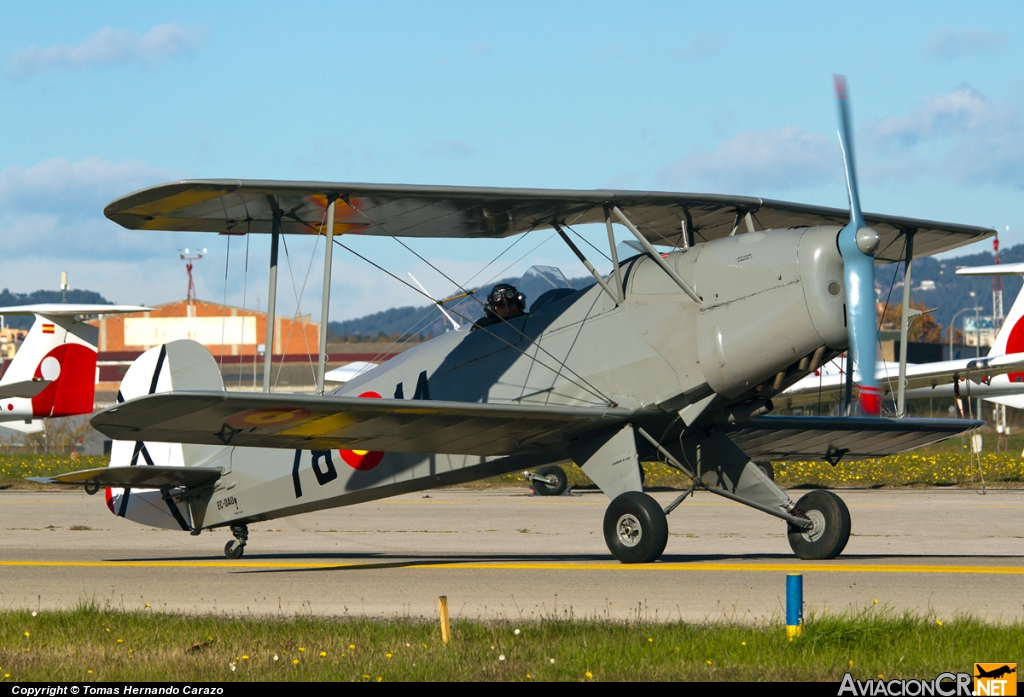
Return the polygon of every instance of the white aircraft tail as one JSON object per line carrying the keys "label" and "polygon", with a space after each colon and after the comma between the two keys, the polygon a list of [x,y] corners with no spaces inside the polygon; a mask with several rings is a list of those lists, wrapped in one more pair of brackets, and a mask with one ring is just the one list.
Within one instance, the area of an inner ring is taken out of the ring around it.
{"label": "white aircraft tail", "polygon": [[36,319],[0,382],[0,420],[18,419],[28,421],[32,419],[88,414],[92,412],[97,372],[96,367],[98,336],[98,328],[77,319],[81,315],[135,312],[149,309],[140,306],[84,305],[80,304],[40,304],[0,308],[0,315],[33,315]]}
{"label": "white aircraft tail", "polygon": [[[1015,299],[1008,313],[989,353],[990,357],[1004,354],[1024,352],[1024,288]],[[1024,264],[1019,263],[956,269],[957,275],[966,276],[982,276],[1011,275],[1024,276]],[[1013,374],[1019,376],[1024,382],[1024,373]],[[1012,374],[1009,379],[1013,382],[1018,381]]]}
{"label": "white aircraft tail", "polygon": [[[180,340],[152,348],[141,355],[126,372],[118,393],[118,403],[145,395],[180,390],[224,391],[223,380],[216,361],[206,348],[194,341]],[[226,473],[230,468],[230,450],[224,447],[145,441],[114,441],[112,445],[110,467],[178,466],[220,466]],[[145,525],[178,530],[192,530],[192,521],[189,506],[177,505],[160,490],[106,488],[106,502],[112,513]]]}

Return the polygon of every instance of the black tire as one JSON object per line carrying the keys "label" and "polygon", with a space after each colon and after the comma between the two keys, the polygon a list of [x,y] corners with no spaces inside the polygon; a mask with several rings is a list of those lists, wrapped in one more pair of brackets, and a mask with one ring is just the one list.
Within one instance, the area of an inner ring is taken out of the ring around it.
{"label": "black tire", "polygon": [[542,480],[536,479],[532,480],[532,484],[535,492],[539,495],[544,496],[557,496],[564,493],[568,485],[567,476],[563,469],[558,466],[549,466],[537,470],[536,474],[540,476],[553,480],[555,484],[550,484]]}
{"label": "black tire", "polygon": [[615,498],[608,507],[604,519],[604,534],[607,546],[614,557],[623,563],[648,563],[657,560],[664,551],[667,543],[668,531],[667,519],[663,510],[657,502],[650,496],[641,492],[626,492]]}
{"label": "black tire", "polygon": [[242,557],[244,550],[244,545],[240,544],[237,540],[231,540],[225,544],[224,553],[228,559],[236,560]]}
{"label": "black tire", "polygon": [[755,463],[769,479],[773,482],[775,481],[775,477],[773,465],[769,462],[758,462],[760,463]]}
{"label": "black tire", "polygon": [[809,518],[816,523],[816,527],[806,531],[789,524],[788,539],[791,547],[796,555],[802,559],[814,560],[835,558],[844,550],[851,533],[851,519],[847,506],[839,497],[828,491],[812,491],[798,500],[796,506]]}

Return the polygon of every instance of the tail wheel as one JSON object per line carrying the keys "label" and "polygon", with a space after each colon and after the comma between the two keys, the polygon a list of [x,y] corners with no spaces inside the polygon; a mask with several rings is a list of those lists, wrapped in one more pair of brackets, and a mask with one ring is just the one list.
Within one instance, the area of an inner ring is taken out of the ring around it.
{"label": "tail wheel", "polygon": [[532,484],[537,494],[543,496],[558,496],[565,492],[568,483],[566,474],[562,468],[558,466],[549,466],[537,470],[537,475],[545,479],[533,479]]}
{"label": "tail wheel", "polygon": [[236,560],[242,557],[244,550],[244,545],[237,540],[232,540],[225,544],[224,553],[228,559]]}
{"label": "tail wheel", "polygon": [[641,492],[626,492],[615,498],[608,507],[604,519],[604,536],[609,549],[615,558],[624,563],[649,563],[659,558],[666,547],[668,535],[667,519],[663,510],[657,502],[650,496]]}
{"label": "tail wheel", "polygon": [[812,523],[812,527],[804,530],[790,524],[788,532],[788,540],[795,554],[802,559],[829,559],[837,557],[845,548],[851,533],[851,519],[847,506],[839,497],[828,491],[812,491],[798,500],[795,505]]}

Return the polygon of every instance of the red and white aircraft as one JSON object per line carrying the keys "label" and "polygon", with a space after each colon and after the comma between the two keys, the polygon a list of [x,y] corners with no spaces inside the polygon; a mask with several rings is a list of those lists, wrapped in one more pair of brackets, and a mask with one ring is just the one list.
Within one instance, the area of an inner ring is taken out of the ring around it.
{"label": "red and white aircraft", "polygon": [[[952,397],[958,393],[965,398],[979,398],[1017,408],[1024,408],[1024,290],[1017,297],[988,355],[983,357],[906,365],[906,399]],[[772,400],[776,408],[804,407],[834,402],[840,398],[845,384],[845,356],[835,359],[793,385]],[[883,404],[889,401],[888,396],[898,391],[899,364],[895,362],[877,362],[876,375],[883,394]],[[1024,275],[1024,264],[1002,264],[990,266],[957,269],[957,275]],[[854,382],[859,379],[859,371],[855,365]]]}
{"label": "red and white aircraft", "polygon": [[32,315],[36,318],[25,339],[0,381],[0,426],[26,433],[41,432],[43,418],[89,414],[93,413],[97,366],[98,328],[78,318],[89,315],[116,314],[147,311],[151,308],[140,306],[53,303],[0,307],[0,316]]}

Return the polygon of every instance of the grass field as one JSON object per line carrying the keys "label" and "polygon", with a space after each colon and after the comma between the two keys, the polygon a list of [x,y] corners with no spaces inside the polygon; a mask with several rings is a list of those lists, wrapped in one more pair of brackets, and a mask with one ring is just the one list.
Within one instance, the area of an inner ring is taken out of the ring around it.
{"label": "grass field", "polygon": [[[982,477],[958,438],[941,444],[910,453],[871,460],[840,463],[834,467],[825,462],[788,462],[775,464],[776,482],[784,487],[817,486],[843,488],[856,487],[978,486]],[[47,476],[77,470],[107,466],[109,458],[101,456],[71,458],[63,455],[0,455],[0,489],[32,489],[46,486],[23,481],[25,477]],[[986,485],[997,487],[1015,487],[1024,485],[1024,460],[1021,456],[1024,437],[1012,441],[1007,452],[983,452],[979,460]],[[676,470],[662,463],[645,463],[645,487],[686,488],[689,480]],[[499,486],[527,486],[519,472],[467,485],[476,488]],[[573,487],[592,487],[592,483],[578,467],[567,465],[564,469]]]}
{"label": "grass field", "polygon": [[451,644],[442,644],[437,622],[300,617],[269,619],[157,615],[152,609],[122,613],[85,605],[66,612],[9,611],[0,614],[0,678],[4,681],[200,681],[346,680],[351,681],[439,680],[696,680],[839,681],[848,670],[856,679],[933,678],[943,671],[970,672],[975,661],[1017,661],[1024,653],[1024,625],[991,625],[965,618],[948,620],[891,614],[876,606],[856,616],[809,617],[802,638],[787,642],[783,625],[677,624],[618,623],[593,620],[550,620],[530,623],[473,621],[453,623]]}

